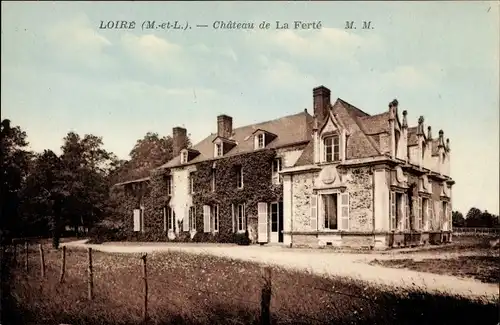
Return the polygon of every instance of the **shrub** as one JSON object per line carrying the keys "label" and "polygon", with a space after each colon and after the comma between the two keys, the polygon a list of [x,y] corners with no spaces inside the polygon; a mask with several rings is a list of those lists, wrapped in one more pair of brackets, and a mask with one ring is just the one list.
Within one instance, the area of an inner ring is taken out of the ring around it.
{"label": "shrub", "polygon": [[250,240],[248,236],[248,231],[247,231],[243,234],[234,234],[234,242],[239,245],[249,245],[251,241]]}

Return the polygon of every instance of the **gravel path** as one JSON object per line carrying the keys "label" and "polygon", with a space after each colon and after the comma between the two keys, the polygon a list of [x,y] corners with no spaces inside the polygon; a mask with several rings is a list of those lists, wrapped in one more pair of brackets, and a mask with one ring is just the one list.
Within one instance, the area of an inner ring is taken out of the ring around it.
{"label": "gravel path", "polygon": [[420,287],[432,292],[442,292],[459,295],[471,298],[482,297],[498,300],[499,296],[499,286],[495,284],[487,284],[476,280],[401,269],[386,268],[381,266],[369,265],[366,263],[374,259],[414,258],[408,254],[398,256],[383,254],[350,254],[329,252],[325,250],[312,250],[292,249],[275,246],[242,246],[223,244],[218,245],[213,244],[135,243],[107,243],[100,245],[87,245],[84,240],[60,244],[64,246],[85,248],[90,247],[98,251],[113,253],[146,253],[172,251],[179,251],[198,254],[206,254],[280,266],[291,269],[306,270],[316,274],[325,275],[343,276],[367,281],[373,284],[393,286],[404,288]]}

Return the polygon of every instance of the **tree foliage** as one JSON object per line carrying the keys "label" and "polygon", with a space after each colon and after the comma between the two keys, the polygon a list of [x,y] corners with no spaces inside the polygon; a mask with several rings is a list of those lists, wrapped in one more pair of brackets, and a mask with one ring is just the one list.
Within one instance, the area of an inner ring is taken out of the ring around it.
{"label": "tree foliage", "polygon": [[27,140],[27,134],[18,126],[12,127],[9,119],[4,119],[1,124],[0,150],[2,179],[1,188],[1,213],[0,217],[1,227],[1,239],[8,238],[14,233],[20,232],[24,227],[19,221],[19,217],[18,212],[20,204],[20,198],[19,193],[25,182],[32,158],[32,153],[27,150],[28,143]]}
{"label": "tree foliage", "polygon": [[[115,162],[117,167],[113,177],[114,183],[136,179],[149,176],[151,171],[152,170],[164,164],[173,158],[173,142],[172,137],[168,136],[160,137],[158,133],[148,132],[143,138],[138,140],[129,154],[131,159],[127,161],[123,160]],[[188,139],[188,145],[190,145],[190,140]]]}
{"label": "tree foliage", "polygon": [[499,221],[499,215],[494,215],[490,213],[486,210],[484,212],[477,208],[473,206],[466,215],[465,224],[468,227],[481,227],[492,228],[500,226]]}

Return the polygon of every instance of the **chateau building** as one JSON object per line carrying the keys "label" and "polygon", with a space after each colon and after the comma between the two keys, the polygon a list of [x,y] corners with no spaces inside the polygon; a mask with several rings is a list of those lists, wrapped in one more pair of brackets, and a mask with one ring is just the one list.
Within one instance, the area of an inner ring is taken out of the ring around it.
{"label": "chateau building", "polygon": [[[173,129],[174,158],[155,171],[160,174],[161,190],[153,190],[152,177],[116,184],[121,187],[143,189],[132,191],[137,199],[130,210],[130,228],[135,231],[161,233],[172,241],[183,236],[190,238],[203,234],[216,240],[226,234],[241,233],[249,237],[253,243],[280,243],[287,246],[348,246],[378,248],[409,246],[451,241],[451,195],[454,182],[450,176],[450,152],[449,139],[445,141],[443,131],[439,131],[437,139],[432,137],[431,127],[424,128],[424,117],[418,118],[416,126],[410,128],[406,109],[400,113],[397,100],[392,101],[386,110],[376,115],[370,115],[339,98],[332,104],[329,88],[322,86],[313,89],[313,115],[307,111],[266,122],[235,128],[231,117],[223,114],[217,117],[217,131],[191,147],[187,147],[187,129],[177,127]],[[157,198],[152,201],[146,198],[152,195]]]}

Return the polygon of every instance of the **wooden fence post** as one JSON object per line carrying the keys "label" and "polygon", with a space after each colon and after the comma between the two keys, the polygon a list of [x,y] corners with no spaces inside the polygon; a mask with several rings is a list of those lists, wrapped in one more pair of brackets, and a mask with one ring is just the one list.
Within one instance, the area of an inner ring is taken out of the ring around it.
{"label": "wooden fence post", "polygon": [[65,268],[66,250],[66,246],[62,246],[62,260],[60,274],[60,278],[59,282],[62,283],[63,283],[63,281],[65,273]]}
{"label": "wooden fence post", "polygon": [[145,323],[147,320],[148,295],[148,291],[147,274],[147,262],[146,264],[147,258],[147,254],[144,254],[141,258],[143,262],[143,271],[144,291],[144,300],[143,319]]}
{"label": "wooden fence post", "polygon": [[43,249],[42,244],[39,244],[40,260],[41,272],[41,276],[42,278],[45,277],[45,266],[44,253]]}
{"label": "wooden fence post", "polygon": [[88,250],[88,299],[91,300],[93,299],[93,282],[92,263],[92,248],[89,247]]}
{"label": "wooden fence post", "polygon": [[28,274],[29,270],[29,266],[28,261],[29,257],[28,252],[28,241],[25,241],[25,270]]}
{"label": "wooden fence post", "polygon": [[264,284],[261,293],[261,325],[271,325],[270,309],[270,305],[272,292],[271,287],[271,268],[269,267],[262,268],[262,273],[264,280]]}

